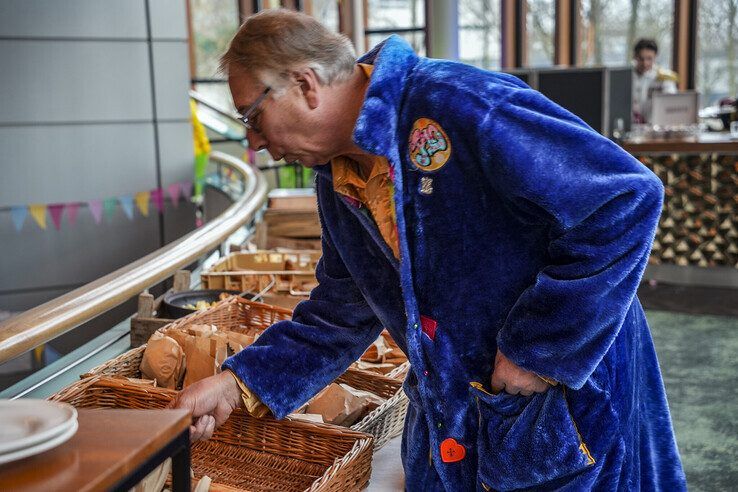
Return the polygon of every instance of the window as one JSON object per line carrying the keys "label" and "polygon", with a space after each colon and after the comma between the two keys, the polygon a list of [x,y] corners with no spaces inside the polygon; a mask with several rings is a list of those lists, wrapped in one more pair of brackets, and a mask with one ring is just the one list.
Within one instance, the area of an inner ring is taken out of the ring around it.
{"label": "window", "polygon": [[338,2],[334,0],[314,0],[305,6],[310,8],[310,10],[306,12],[313,16],[329,29],[335,32],[339,32],[339,15]]}
{"label": "window", "polygon": [[217,73],[220,57],[226,50],[230,41],[238,29],[239,25],[239,14],[237,0],[190,0],[192,34],[194,41],[195,63],[194,71],[196,82],[195,89],[209,101],[215,103],[223,108],[233,108],[229,90],[221,75]]}
{"label": "window", "polygon": [[367,28],[365,32],[366,36],[367,50],[369,50],[391,34],[396,34],[406,39],[418,54],[425,55],[426,49],[425,22],[425,0],[368,0],[365,2],[366,8],[366,22]]}
{"label": "window", "polygon": [[703,0],[699,2],[696,72],[697,89],[702,93],[702,106],[716,105],[722,97],[735,96],[738,91],[738,0]]}
{"label": "window", "polygon": [[526,45],[527,53],[527,61],[526,65],[530,67],[540,67],[553,65],[554,55],[555,5],[553,0],[527,0],[526,23],[526,33],[527,41]]}
{"label": "window", "polygon": [[675,3],[671,0],[581,0],[579,6],[579,64],[586,66],[604,65],[609,66],[622,66],[630,63],[632,58],[632,49],[637,39],[645,37],[655,39],[659,47],[658,64],[669,69],[671,65],[673,20]]}
{"label": "window", "polygon": [[460,61],[478,66],[485,69],[499,69],[501,65],[501,45],[500,6],[499,0],[459,0],[459,55]]}

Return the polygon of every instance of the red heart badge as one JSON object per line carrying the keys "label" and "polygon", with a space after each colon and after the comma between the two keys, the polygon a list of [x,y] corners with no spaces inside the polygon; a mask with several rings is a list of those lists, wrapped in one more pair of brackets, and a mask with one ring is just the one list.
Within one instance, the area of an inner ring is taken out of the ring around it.
{"label": "red heart badge", "polygon": [[420,316],[421,326],[421,330],[432,340],[434,340],[437,327],[437,322],[433,319],[422,315]]}
{"label": "red heart badge", "polygon": [[466,452],[464,446],[460,444],[453,438],[448,438],[441,442],[440,448],[442,461],[445,463],[449,463],[461,461],[465,456]]}

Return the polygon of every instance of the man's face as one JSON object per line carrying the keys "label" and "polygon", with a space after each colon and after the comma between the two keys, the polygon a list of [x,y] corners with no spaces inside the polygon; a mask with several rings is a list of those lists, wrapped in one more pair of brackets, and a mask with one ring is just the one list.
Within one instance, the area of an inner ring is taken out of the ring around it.
{"label": "man's face", "polygon": [[641,49],[635,56],[636,70],[640,75],[652,69],[655,63],[656,57],[656,51],[649,49]]}
{"label": "man's face", "polygon": [[[278,94],[276,89],[272,88],[267,96],[250,114],[249,122],[252,127],[246,132],[249,145],[255,150],[266,149],[275,161],[284,158],[288,162],[298,162],[309,167],[327,162],[331,157],[321,148],[315,136],[312,122],[318,115],[308,104],[300,84],[291,81],[284,91]],[[242,115],[247,111],[265,90],[266,86],[255,77],[247,73],[235,72],[229,76],[228,80],[234,104],[238,113]]]}

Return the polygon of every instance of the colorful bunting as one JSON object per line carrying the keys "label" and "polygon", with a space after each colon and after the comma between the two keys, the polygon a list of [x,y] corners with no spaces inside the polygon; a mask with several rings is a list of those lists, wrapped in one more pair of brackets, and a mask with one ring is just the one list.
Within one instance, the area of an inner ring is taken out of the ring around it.
{"label": "colorful bunting", "polygon": [[[132,221],[134,217],[134,203],[143,216],[148,217],[150,208],[149,204],[153,202],[158,212],[163,213],[165,209],[165,200],[169,199],[175,208],[183,198],[190,202],[193,192],[193,182],[188,180],[171,184],[165,187],[130,195],[91,200],[86,203],[96,224],[100,224],[104,216],[107,220],[111,220],[115,213],[116,206],[120,206],[127,218]],[[21,231],[29,214],[41,229],[47,229],[46,211],[48,211],[55,229],[60,231],[66,210],[68,225],[75,226],[79,211],[83,203],[75,202],[69,203],[33,204],[25,206],[13,206],[9,208],[12,222],[16,231]],[[217,186],[220,181],[218,175],[207,177],[210,183]]]}
{"label": "colorful bunting", "polygon": [[89,209],[92,215],[96,224],[98,224],[101,222],[103,205],[101,200],[92,200],[88,202]]}
{"label": "colorful bunting", "polygon": [[115,211],[117,199],[115,198],[108,198],[103,201],[103,208],[105,217],[109,221],[111,220]]}
{"label": "colorful bunting", "polygon": [[54,226],[57,231],[60,230],[62,215],[65,208],[65,204],[49,204],[48,206],[49,214],[51,215]]}
{"label": "colorful bunting", "polygon": [[183,196],[187,201],[191,201],[192,194],[193,182],[191,181],[185,181],[181,183],[181,191]]}
{"label": "colorful bunting", "polygon": [[125,214],[129,220],[133,219],[133,196],[122,196],[118,198],[118,199]]}
{"label": "colorful bunting", "polygon": [[257,157],[256,156],[256,151],[252,148],[248,148],[246,152],[246,162],[255,166]]}
{"label": "colorful bunting", "polygon": [[177,208],[179,203],[179,199],[181,191],[180,187],[180,183],[173,183],[167,187],[167,190],[174,208]]}
{"label": "colorful bunting", "polygon": [[67,204],[67,213],[68,223],[72,226],[76,225],[76,220],[80,204],[75,202]]}
{"label": "colorful bunting", "polygon": [[28,206],[31,215],[34,219],[41,229],[46,229],[46,214],[47,206],[44,204],[32,204]]}
{"label": "colorful bunting", "polygon": [[28,212],[28,208],[25,206],[16,206],[11,208],[11,217],[15,227],[16,231],[20,231],[27,216]]}
{"label": "colorful bunting", "polygon": [[149,204],[150,192],[145,190],[144,192],[140,192],[135,195],[135,201],[138,208],[142,215],[148,217],[149,211]]}
{"label": "colorful bunting", "polygon": [[163,191],[160,187],[151,191],[151,199],[155,205],[159,213],[162,213],[164,209],[164,196]]}

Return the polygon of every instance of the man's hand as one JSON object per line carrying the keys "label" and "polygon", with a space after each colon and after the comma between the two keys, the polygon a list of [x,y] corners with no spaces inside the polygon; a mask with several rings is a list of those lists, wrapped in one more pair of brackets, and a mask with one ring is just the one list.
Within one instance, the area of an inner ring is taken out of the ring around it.
{"label": "man's hand", "polygon": [[172,404],[173,408],[183,408],[191,411],[193,416],[197,420],[190,427],[190,441],[205,440],[211,438],[215,429],[226,421],[234,409],[241,405],[241,391],[232,374],[228,370],[219,374],[203,379],[189,386],[180,393],[176,401]]}
{"label": "man's hand", "polygon": [[534,393],[540,393],[546,391],[550,385],[544,381],[533,372],[528,371],[521,368],[511,361],[498,349],[495,360],[495,365],[491,379],[491,388],[496,394],[504,389],[507,393],[528,396]]}

